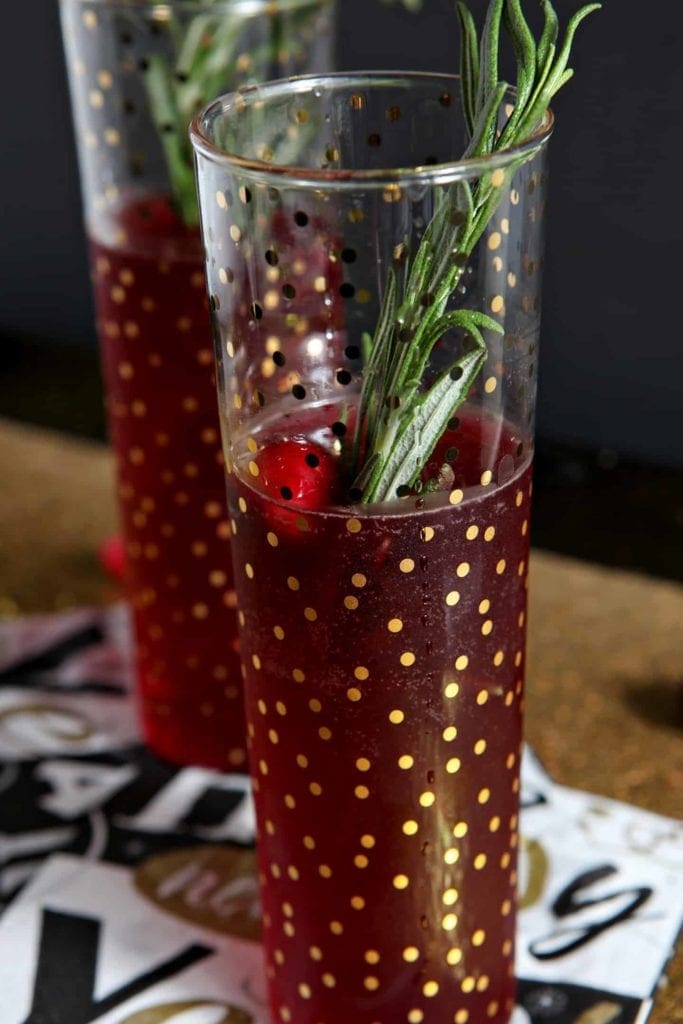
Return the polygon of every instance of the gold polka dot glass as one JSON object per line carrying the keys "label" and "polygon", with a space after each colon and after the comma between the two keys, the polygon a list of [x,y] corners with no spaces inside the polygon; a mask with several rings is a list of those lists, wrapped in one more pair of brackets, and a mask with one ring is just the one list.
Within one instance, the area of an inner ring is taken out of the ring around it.
{"label": "gold polka dot glass", "polygon": [[[211,305],[217,349],[250,750],[258,819],[267,966],[273,1019],[308,1024],[379,1024],[508,1021],[513,1007],[516,864],[528,549],[546,144],[552,127],[549,113],[534,140],[490,160],[457,161],[466,146],[456,78],[378,74],[302,79],[240,91],[211,105],[193,124]],[[394,368],[440,300],[429,286],[446,266],[458,268],[447,320],[413,374],[420,397],[440,381],[447,392],[445,425],[413,474],[399,475],[382,495],[371,494],[374,467],[392,436],[372,429],[362,409],[386,410],[397,435],[406,425],[406,397],[412,384]],[[467,360],[478,344],[481,356],[456,408],[450,409]],[[462,309],[482,314],[482,340],[463,328]],[[393,293],[398,296],[382,359],[380,328]],[[461,230],[483,216],[477,243],[466,247]],[[419,261],[425,236],[430,244],[429,261]],[[404,298],[418,287],[417,304]],[[476,206],[486,196],[486,217]]]}
{"label": "gold polka dot glass", "polygon": [[331,9],[327,0],[226,0],[159,3],[133,0],[61,0],[61,10],[72,98],[112,444],[116,455],[122,527],[125,539],[129,595],[134,609],[140,703],[147,740],[158,753],[173,760],[235,769],[246,763],[232,574],[212,351],[188,123],[194,112],[221,90],[264,77],[329,67],[327,20]]}

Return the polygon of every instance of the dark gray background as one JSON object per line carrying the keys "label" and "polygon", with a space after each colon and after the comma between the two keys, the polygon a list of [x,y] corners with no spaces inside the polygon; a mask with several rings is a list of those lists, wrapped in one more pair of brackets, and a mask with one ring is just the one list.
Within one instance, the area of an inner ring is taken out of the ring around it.
{"label": "dark gray background", "polygon": [[[577,76],[555,104],[558,125],[552,147],[539,430],[542,438],[613,450],[663,464],[683,466],[683,356],[680,342],[683,292],[679,283],[683,229],[680,186],[683,131],[683,64],[679,56],[683,27],[683,4],[641,6],[633,0],[606,0],[605,9],[585,25],[574,54]],[[78,347],[95,344],[80,212],[77,175],[55,0],[5,4],[0,14],[0,87],[3,98],[3,155],[0,170],[0,375],[14,372],[13,351],[28,340],[39,341],[38,358],[60,342],[64,360],[79,364]],[[419,16],[372,0],[340,0],[338,65],[346,69],[398,67],[450,71],[457,68],[458,36],[452,0],[426,0]],[[575,0],[557,0],[558,13],[566,18],[578,5]],[[471,0],[474,13],[482,14],[486,0]]]}

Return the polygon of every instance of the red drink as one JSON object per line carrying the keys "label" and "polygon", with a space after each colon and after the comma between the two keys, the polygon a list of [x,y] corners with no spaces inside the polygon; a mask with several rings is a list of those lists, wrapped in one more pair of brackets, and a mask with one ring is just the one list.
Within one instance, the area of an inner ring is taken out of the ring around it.
{"label": "red drink", "polygon": [[236,524],[236,576],[242,614],[248,733],[259,826],[266,948],[273,1020],[306,1024],[349,1024],[508,1021],[514,1000],[514,919],[524,638],[531,464],[513,431],[489,417],[465,414],[443,438],[433,462],[452,459],[448,492],[377,506],[334,507],[335,436],[329,428],[338,411],[329,406],[278,421],[249,438],[250,460],[229,477],[230,512]]}
{"label": "red drink", "polygon": [[[250,763],[256,797],[269,992],[274,1021],[310,1024],[508,1024],[513,1010],[516,865],[531,467],[540,302],[545,134],[525,150],[461,160],[471,112],[457,80],[446,76],[369,74],[272,83],[212,103],[192,125],[218,362],[236,587],[238,593]],[[327,258],[339,277],[318,270],[311,290],[297,280],[311,257]],[[490,121],[478,126],[491,144]]]}
{"label": "red drink", "polygon": [[229,769],[246,766],[243,713],[226,510],[224,476],[201,245],[198,232],[183,226],[164,199],[148,198],[130,205],[121,213],[118,245],[90,240],[111,437],[116,457],[119,495],[126,546],[128,591],[134,610],[140,703],[147,740],[157,753],[172,760]]}
{"label": "red drink", "polygon": [[[190,117],[214,95],[272,76],[277,78],[330,66],[332,0],[256,0],[252,3],[118,0],[60,0],[86,224],[90,242],[111,436],[116,455],[130,598],[134,606],[141,711],[148,741],[157,753],[174,760],[225,769],[247,768],[232,579],[211,335],[205,300],[205,253],[198,225],[193,153],[187,133]],[[251,189],[235,189],[234,202],[248,217]],[[221,279],[227,288],[237,281],[229,265],[221,260]]]}

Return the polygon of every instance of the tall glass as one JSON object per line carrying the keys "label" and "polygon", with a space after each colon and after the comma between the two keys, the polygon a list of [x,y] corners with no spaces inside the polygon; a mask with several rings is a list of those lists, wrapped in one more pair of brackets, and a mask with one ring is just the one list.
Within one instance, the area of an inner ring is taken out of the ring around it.
{"label": "tall glass", "polygon": [[508,1021],[514,1003],[514,934],[527,574],[546,154],[551,115],[531,141],[490,158],[457,162],[466,145],[457,78],[385,74],[307,78],[239,91],[212,104],[193,124],[212,313],[217,350],[250,751],[257,812],[267,963],[273,1019],[308,1024]]}
{"label": "tall glass", "polygon": [[277,74],[330,68],[330,0],[192,0],[158,3],[147,0],[60,0],[79,154],[111,439],[116,457],[119,495],[127,565],[127,589],[134,611],[140,704],[147,741],[156,752],[172,760],[225,768],[246,766],[244,725],[225,491],[203,261],[188,124],[195,111],[222,90]]}

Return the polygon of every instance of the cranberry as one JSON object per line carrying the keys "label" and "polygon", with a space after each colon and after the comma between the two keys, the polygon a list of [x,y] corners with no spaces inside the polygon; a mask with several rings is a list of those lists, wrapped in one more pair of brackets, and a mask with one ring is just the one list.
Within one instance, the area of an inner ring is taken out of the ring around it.
{"label": "cranberry", "polygon": [[102,566],[109,576],[116,580],[122,580],[125,574],[126,562],[125,549],[123,538],[119,535],[107,538],[100,547],[99,554],[99,559]]}
{"label": "cranberry", "polygon": [[456,414],[439,440],[421,475],[422,489],[442,491],[478,485],[483,471],[492,470],[496,476],[502,457],[516,458],[521,454],[517,434],[487,415],[479,413],[471,407],[465,407]]}
{"label": "cranberry", "polygon": [[278,503],[272,514],[274,528],[286,528],[288,532],[299,531],[302,512],[321,510],[335,503],[339,486],[339,477],[337,461],[331,453],[317,444],[302,438],[273,440],[256,456],[255,461],[259,471],[257,485],[261,491]]}
{"label": "cranberry", "polygon": [[123,209],[121,218],[124,226],[133,235],[155,237],[172,234],[178,231],[181,221],[168,198],[161,196],[150,195],[130,203]]}

